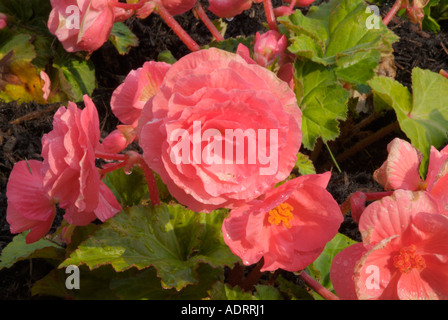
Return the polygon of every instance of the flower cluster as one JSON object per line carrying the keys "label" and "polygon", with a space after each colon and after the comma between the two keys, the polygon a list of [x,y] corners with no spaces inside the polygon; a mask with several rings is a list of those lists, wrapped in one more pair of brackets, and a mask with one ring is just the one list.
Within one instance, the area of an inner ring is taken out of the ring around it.
{"label": "flower cluster", "polygon": [[439,152],[435,147],[431,148],[429,163],[426,178],[422,179],[420,173],[422,157],[419,151],[405,140],[395,138],[388,146],[389,156],[379,169],[374,172],[374,179],[387,190],[392,190],[392,194],[368,205],[359,218],[359,228],[363,241],[345,249],[336,256],[331,267],[331,280],[338,295],[344,299],[448,299],[448,274],[445,269],[448,258],[448,251],[446,245],[448,234],[448,226],[446,189],[448,152],[446,147]]}

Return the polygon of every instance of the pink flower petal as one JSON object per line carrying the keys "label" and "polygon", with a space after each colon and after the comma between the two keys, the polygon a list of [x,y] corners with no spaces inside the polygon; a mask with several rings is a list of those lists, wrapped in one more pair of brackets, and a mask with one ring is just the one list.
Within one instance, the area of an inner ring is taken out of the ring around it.
{"label": "pink flower petal", "polygon": [[350,246],[341,251],[333,258],[330,271],[330,279],[334,289],[339,298],[343,300],[357,300],[358,298],[356,294],[354,282],[354,270],[355,266],[361,258],[367,251],[362,243],[357,243]]}
{"label": "pink flower petal", "polygon": [[404,140],[397,138],[395,138],[388,146],[389,155],[384,164],[374,174],[375,180],[382,185],[387,190],[393,190],[402,189],[414,191],[418,190],[421,180],[419,173],[419,169],[421,158],[416,149],[411,144]]}

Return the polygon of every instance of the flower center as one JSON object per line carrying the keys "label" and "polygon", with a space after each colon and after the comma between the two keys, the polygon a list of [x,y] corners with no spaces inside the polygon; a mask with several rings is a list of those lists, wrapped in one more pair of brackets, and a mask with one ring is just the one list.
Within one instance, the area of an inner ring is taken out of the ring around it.
{"label": "flower center", "polygon": [[292,226],[290,221],[295,218],[294,217],[292,212],[293,208],[290,204],[286,203],[282,203],[273,209],[268,212],[269,216],[268,217],[268,222],[271,224],[279,225],[281,221],[282,222],[284,226],[288,229],[292,227]]}
{"label": "flower center", "polygon": [[401,248],[398,254],[393,257],[393,264],[400,272],[404,274],[410,272],[414,268],[421,272],[426,266],[425,260],[421,255],[416,253],[416,245],[409,245],[411,246]]}

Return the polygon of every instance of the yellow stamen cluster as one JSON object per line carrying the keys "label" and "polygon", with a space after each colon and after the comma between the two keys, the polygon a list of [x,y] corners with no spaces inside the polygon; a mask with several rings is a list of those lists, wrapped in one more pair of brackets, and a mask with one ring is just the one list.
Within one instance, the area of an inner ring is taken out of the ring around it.
{"label": "yellow stamen cluster", "polygon": [[286,203],[282,203],[275,208],[269,211],[268,222],[271,224],[279,225],[282,222],[284,226],[288,229],[292,227],[291,222],[291,220],[295,218],[294,217],[292,212],[293,208],[290,204]]}

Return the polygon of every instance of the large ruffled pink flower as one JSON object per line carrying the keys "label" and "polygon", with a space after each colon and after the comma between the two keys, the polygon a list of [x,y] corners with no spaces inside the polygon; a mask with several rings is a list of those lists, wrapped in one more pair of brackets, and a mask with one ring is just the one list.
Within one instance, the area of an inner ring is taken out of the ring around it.
{"label": "large ruffled pink flower", "polygon": [[273,73],[258,65],[248,63],[238,55],[214,48],[191,53],[178,61],[169,69],[157,94],[150,99],[143,109],[137,131],[144,158],[150,168],[159,174],[173,196],[180,202],[195,211],[209,211],[221,207],[234,208],[263,194],[277,183],[288,177],[296,161],[296,156],[301,144],[301,112],[297,104],[297,98],[287,84],[276,77]]}
{"label": "large ruffled pink flower", "polygon": [[49,17],[48,24],[49,31],[57,37],[62,44],[65,50],[69,52],[84,51],[92,52],[100,48],[107,40],[111,32],[115,18],[115,10],[112,4],[118,0],[51,0],[52,10]]}
{"label": "large ruffled pink flower", "polygon": [[396,138],[389,143],[387,148],[389,153],[388,158],[379,169],[374,172],[374,179],[387,190],[396,190],[401,189],[413,191],[424,190],[430,193],[438,203],[441,211],[448,215],[448,146],[440,151],[431,146],[429,162],[427,173],[425,180],[422,179],[419,172],[422,156],[420,152],[408,142],[398,138]]}
{"label": "large ruffled pink flower", "polygon": [[350,246],[339,253],[333,260],[330,273],[330,277],[334,288],[341,299],[380,299],[385,300],[400,299],[404,300],[415,299],[448,299],[448,232],[448,218],[439,213],[438,205],[428,193],[421,191],[416,192],[401,190],[396,190],[391,197],[386,197],[369,205],[360,218],[359,226],[364,242]]}
{"label": "large ruffled pink flower", "polygon": [[10,226],[11,233],[19,233],[25,231],[30,230],[26,237],[26,243],[32,243],[43,237],[50,229],[56,213],[56,209],[54,203],[44,190],[43,186],[42,167],[42,162],[35,160],[20,161],[14,165],[13,169],[9,177],[6,194],[8,206],[6,219]]}
{"label": "large ruffled pink flower", "polygon": [[265,261],[261,271],[273,271],[279,268],[290,271],[302,270],[316,259],[321,253],[325,246],[336,234],[343,220],[343,216],[336,201],[326,189],[332,173],[328,172],[320,175],[307,175],[290,180],[266,193],[264,199],[257,199],[231,211],[229,216],[224,220],[222,228],[224,240],[234,254],[240,257],[245,265],[250,265],[256,263],[263,257]]}
{"label": "large ruffled pink flower", "polygon": [[69,223],[77,225],[85,225],[97,218],[104,221],[117,213],[121,208],[113,194],[100,179],[100,175],[95,164],[95,151],[104,151],[99,141],[100,135],[98,114],[95,106],[88,96],[84,96],[85,109],[81,110],[73,103],[69,101],[68,108],[62,107],[55,113],[53,123],[53,130],[42,137],[42,156],[44,160],[44,172],[43,185],[50,197],[55,199],[66,212],[64,217]]}

